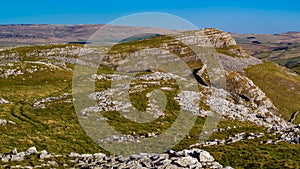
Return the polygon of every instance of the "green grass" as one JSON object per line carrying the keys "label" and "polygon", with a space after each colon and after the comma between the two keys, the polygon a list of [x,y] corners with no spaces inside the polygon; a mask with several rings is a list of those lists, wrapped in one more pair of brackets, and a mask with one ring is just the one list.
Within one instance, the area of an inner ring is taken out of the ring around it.
{"label": "green grass", "polygon": [[[237,50],[240,51],[238,50],[243,50],[238,46],[227,46],[229,47],[221,48],[216,48],[216,51],[221,54],[227,55],[228,56],[240,58],[244,56],[241,56],[241,55],[231,52],[231,50],[235,50],[233,51]],[[250,55],[246,56],[246,57],[250,57],[248,56]]]}
{"label": "green grass", "polygon": [[300,63],[297,64],[290,67],[290,68],[299,74],[300,74]]}
{"label": "green grass", "polygon": [[238,169],[247,168],[271,168],[269,169],[278,168],[284,168],[299,169],[300,165],[300,160],[299,162],[300,157],[299,153],[300,153],[300,145],[294,145],[282,142],[274,145],[273,144],[269,145],[261,145],[258,141],[264,138],[260,139],[242,141],[224,146],[203,147],[203,149],[208,151],[214,156],[217,161],[226,166],[231,166]]}
{"label": "green grass", "polygon": [[[36,146],[38,150],[46,149],[48,152],[66,155],[72,152],[84,153],[107,152],[94,143],[86,134],[80,125],[78,120],[72,103],[65,103],[63,99],[54,101],[48,104],[45,109],[34,108],[31,104],[35,101],[42,98],[62,95],[64,93],[71,93],[72,75],[73,71],[44,69],[33,74],[27,73],[6,79],[0,79],[0,97],[13,102],[15,104],[6,104],[0,105],[0,118],[15,121],[16,125],[9,124],[5,126],[0,126],[0,153],[10,152],[15,146],[20,151],[25,150],[29,147]],[[259,139],[250,141],[243,141],[224,146],[202,147],[199,148],[207,150],[223,165],[229,165],[238,168],[299,168],[299,145],[293,145],[286,143],[282,143],[274,145],[262,145],[258,144]],[[287,70],[272,63],[267,62],[263,64],[251,67],[245,71],[247,76],[251,78],[274,102],[274,104],[278,107],[284,118],[288,119],[293,111],[299,109],[299,105],[297,101],[299,97],[288,85],[294,85],[299,91],[299,76],[292,75]],[[166,116],[146,124],[135,123],[123,117],[117,112],[107,112],[103,114],[108,118],[109,124],[122,133],[140,135],[151,132],[159,134],[169,127],[176,118],[179,108],[178,104],[173,99],[177,91],[177,87],[171,82],[163,84],[166,86],[175,88],[175,90],[165,92],[168,99],[168,105],[165,112]],[[241,122],[223,119],[217,127],[237,126],[237,128],[231,130],[213,134],[209,139],[223,139],[230,135],[242,132],[261,132],[266,133],[266,129],[251,123]],[[199,139],[199,135],[206,119],[203,117],[198,117],[189,134],[177,145],[172,149],[179,150],[187,148],[191,145],[197,143]],[[146,91],[134,94],[130,96],[134,106],[140,110],[145,110],[147,101],[146,93],[159,87],[154,85],[149,85]],[[13,165],[17,164],[28,165],[40,164],[35,155],[22,162],[13,162],[8,165]],[[106,90],[110,88],[110,81],[96,81],[96,91]],[[97,73],[114,73],[109,69],[101,69]],[[19,66],[25,69],[33,64],[19,63]],[[59,163],[68,163],[68,159],[58,158]],[[202,109],[210,109],[203,102],[199,102]],[[260,139],[272,138],[275,136],[267,136]],[[71,99],[70,95],[65,99]],[[0,165],[5,164],[0,161]],[[74,65],[68,65],[70,68]],[[295,122],[299,121],[298,117]],[[138,83],[143,81],[135,81]],[[150,40],[151,43],[156,43]]]}
{"label": "green grass", "polygon": [[[300,110],[300,105],[299,103],[300,97],[299,93],[300,89],[300,76],[297,74],[289,70],[274,63],[270,62],[265,62],[265,63],[247,68],[245,71],[246,76],[250,78],[262,91],[266,93],[267,96],[271,99],[274,104],[279,110],[279,112],[285,120],[289,120],[293,113]],[[300,118],[298,115],[294,122],[296,124],[300,124]]]}
{"label": "green grass", "polygon": [[[39,150],[46,149],[50,152],[63,153],[68,153],[72,151],[89,152],[95,152],[96,150],[100,150],[89,138],[80,127],[72,104],[63,102],[63,100],[59,100],[47,105],[47,108],[43,109],[37,109],[32,106],[33,102],[41,98],[57,96],[61,95],[64,93],[71,93],[71,85],[72,71],[58,70],[52,71],[46,68],[45,70],[36,72],[33,74],[26,73],[15,77],[10,77],[6,79],[0,79],[0,98],[4,98],[14,103],[12,104],[8,104],[0,105],[0,118],[11,120],[17,123],[16,125],[7,125],[0,128],[1,132],[0,141],[0,152],[7,152],[16,147],[21,150],[33,146],[37,146]],[[67,99],[72,99],[69,95]],[[89,146],[84,145],[89,144]]]}
{"label": "green grass", "polygon": [[286,67],[287,67],[293,70],[299,74],[300,74],[300,57],[293,57],[295,58],[282,59],[278,59],[274,60],[274,62]]}

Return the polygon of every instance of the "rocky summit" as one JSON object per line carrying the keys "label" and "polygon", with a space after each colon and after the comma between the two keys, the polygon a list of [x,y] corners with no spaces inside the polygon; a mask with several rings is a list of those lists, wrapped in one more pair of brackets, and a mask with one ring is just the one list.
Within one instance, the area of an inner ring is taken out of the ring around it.
{"label": "rocky summit", "polygon": [[[9,25],[0,35],[0,42],[4,41],[12,45],[1,48],[0,54],[0,166],[6,168],[173,168],[299,168],[300,140],[300,123],[299,108],[300,77],[294,70],[252,56],[240,46],[230,34],[214,28],[182,32],[178,31],[176,36],[168,36],[160,35],[124,41],[111,47],[86,44],[67,43],[68,37],[63,41],[53,34],[37,32],[35,39],[42,43],[50,36],[54,44],[37,45],[33,43],[28,46],[14,46],[15,39],[10,39],[8,33],[14,29],[25,29],[27,25]],[[158,147],[144,146],[142,151],[128,155],[114,154],[100,145],[141,145],[149,140],[158,140],[176,121],[181,112],[185,113],[183,117],[190,117],[195,119],[192,125],[186,118],[181,121],[179,129],[191,125],[186,133],[171,133],[165,141],[176,142],[176,146],[168,147],[162,142],[159,146],[165,147],[164,152],[152,153]],[[88,39],[87,34],[75,35],[80,30],[85,30],[86,26],[52,26],[46,29],[47,25],[32,25],[28,28],[60,32],[62,37],[66,37],[71,28],[75,38],[69,40]],[[150,59],[155,57],[161,61],[162,65],[174,68],[175,72],[163,70],[154,66]],[[130,56],[153,56],[135,61],[136,66],[131,64]],[[100,124],[109,124],[115,132],[97,128]],[[189,71],[182,71],[183,75],[176,74],[186,65]],[[146,115],[147,119],[140,123],[138,117]],[[209,64],[210,58],[218,58],[214,64]],[[100,27],[95,25],[90,27],[89,32]],[[92,89],[84,90],[92,83]],[[179,56],[173,61],[171,55]],[[190,90],[193,84],[197,90]],[[21,41],[29,37],[24,35]]]}

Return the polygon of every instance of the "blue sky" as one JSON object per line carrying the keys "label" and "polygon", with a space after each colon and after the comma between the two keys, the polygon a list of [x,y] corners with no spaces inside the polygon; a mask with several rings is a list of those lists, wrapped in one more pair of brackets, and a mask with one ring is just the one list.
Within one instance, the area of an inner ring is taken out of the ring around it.
{"label": "blue sky", "polygon": [[107,0],[103,1],[99,0],[58,0],[47,0],[39,1],[35,0],[27,1],[6,0],[1,2],[0,19],[0,24],[35,24],[39,23],[44,24],[86,24],[107,23],[120,17],[139,12],[161,12],[173,14],[183,18],[191,22],[201,28],[208,27],[215,27],[229,32],[248,33],[280,33],[290,31],[300,31],[300,0],[281,1],[273,0],[254,0],[246,1],[242,0],[238,1],[232,0],[229,1],[225,0],[193,0],[195,1],[187,0],[180,1],[156,0],[147,1],[145,0]]}

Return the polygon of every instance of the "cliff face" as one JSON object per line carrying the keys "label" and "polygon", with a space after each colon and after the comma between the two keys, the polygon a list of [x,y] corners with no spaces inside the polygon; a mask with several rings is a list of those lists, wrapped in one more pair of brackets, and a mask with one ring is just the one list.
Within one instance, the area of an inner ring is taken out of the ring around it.
{"label": "cliff face", "polygon": [[211,42],[219,53],[223,53],[223,54],[235,57],[248,58],[249,56],[249,54],[245,51],[238,45],[237,44],[234,38],[232,38],[230,34],[226,32],[221,31],[213,28],[206,28],[208,29],[204,29],[204,34],[209,38]]}

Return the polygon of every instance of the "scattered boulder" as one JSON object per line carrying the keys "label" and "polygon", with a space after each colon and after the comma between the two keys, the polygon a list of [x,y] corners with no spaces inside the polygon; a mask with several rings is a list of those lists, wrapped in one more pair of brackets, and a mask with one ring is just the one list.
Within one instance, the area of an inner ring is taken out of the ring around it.
{"label": "scattered boulder", "polygon": [[199,156],[200,162],[211,162],[215,161],[214,157],[211,156],[210,153],[206,152],[207,151],[202,151]]}
{"label": "scattered boulder", "polygon": [[4,125],[2,126],[9,124],[15,125],[16,123],[13,121],[2,119],[0,119],[0,125]]}
{"label": "scattered boulder", "polygon": [[10,104],[10,102],[2,98],[0,98],[0,104]]}
{"label": "scattered boulder", "polygon": [[28,155],[37,154],[38,152],[36,148],[37,147],[32,147],[28,148],[25,152],[25,155]]}
{"label": "scattered boulder", "polygon": [[7,120],[1,119],[0,120],[0,125],[6,125],[7,124]]}
{"label": "scattered boulder", "polygon": [[282,141],[292,144],[300,144],[300,124],[296,125],[293,126],[289,127],[288,127],[282,130],[279,130],[275,128],[271,128],[269,131],[269,132],[274,134],[275,135],[281,135],[276,139],[278,140],[272,140],[262,141],[259,143],[264,144],[275,144]]}
{"label": "scattered boulder", "polygon": [[46,159],[54,157],[53,156],[53,155],[48,153],[46,150],[42,150],[40,153],[39,158],[42,159]]}

